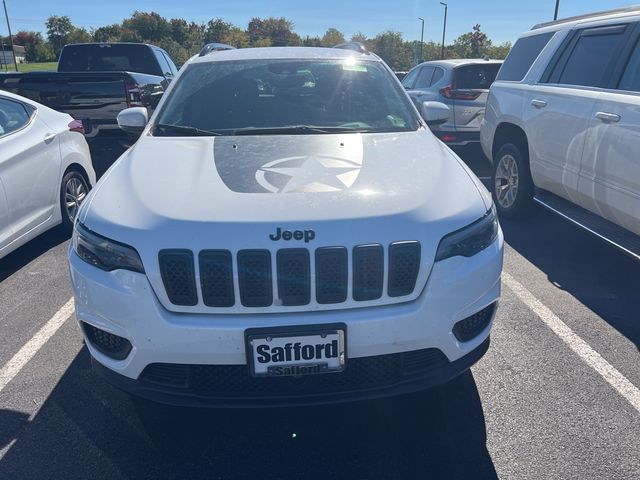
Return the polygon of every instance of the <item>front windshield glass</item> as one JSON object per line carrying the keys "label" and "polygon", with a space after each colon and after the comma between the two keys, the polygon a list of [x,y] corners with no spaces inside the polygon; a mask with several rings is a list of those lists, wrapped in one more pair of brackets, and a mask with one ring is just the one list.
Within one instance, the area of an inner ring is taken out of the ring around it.
{"label": "front windshield glass", "polygon": [[369,132],[388,132],[416,130],[420,124],[404,93],[390,73],[379,62],[357,62],[346,60],[254,60],[249,61],[215,62],[190,65],[182,76],[158,117],[154,134],[178,136],[186,134],[186,128],[174,129],[165,126],[187,127],[202,134],[270,133],[325,133],[340,131]]}

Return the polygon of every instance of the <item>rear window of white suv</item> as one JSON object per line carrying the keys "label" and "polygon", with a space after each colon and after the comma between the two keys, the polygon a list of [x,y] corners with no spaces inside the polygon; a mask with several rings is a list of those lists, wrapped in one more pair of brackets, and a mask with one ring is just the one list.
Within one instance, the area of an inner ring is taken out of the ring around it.
{"label": "rear window of white suv", "polygon": [[547,44],[553,35],[553,32],[524,37],[517,40],[507,57],[495,80],[499,81],[521,81],[529,70],[536,59]]}

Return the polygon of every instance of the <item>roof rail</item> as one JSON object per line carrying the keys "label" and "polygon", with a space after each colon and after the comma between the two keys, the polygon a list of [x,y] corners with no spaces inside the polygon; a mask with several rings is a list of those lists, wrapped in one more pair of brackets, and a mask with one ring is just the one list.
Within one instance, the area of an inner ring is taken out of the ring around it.
{"label": "roof rail", "polygon": [[634,6],[625,7],[614,9],[602,11],[594,12],[587,14],[569,17],[557,20],[547,22],[543,22],[535,25],[530,30],[534,30],[555,25],[582,20],[620,13],[624,13],[636,11],[640,12],[640,5],[632,5]]}
{"label": "roof rail", "polygon": [[216,43],[209,43],[204,46],[200,51],[199,56],[202,57],[207,55],[213,52],[227,50],[231,50],[236,48],[228,44]]}
{"label": "roof rail", "polygon": [[364,44],[360,42],[354,41],[346,42],[334,46],[333,48],[343,49],[355,51],[364,54],[368,55],[370,53]]}

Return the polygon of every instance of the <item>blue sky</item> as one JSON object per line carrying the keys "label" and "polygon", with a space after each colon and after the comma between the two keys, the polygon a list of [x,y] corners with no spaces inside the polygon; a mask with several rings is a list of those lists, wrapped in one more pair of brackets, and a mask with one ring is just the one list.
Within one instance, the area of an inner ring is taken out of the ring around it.
{"label": "blue sky", "polygon": [[[13,31],[24,30],[45,31],[44,22],[49,15],[68,15],[75,24],[89,28],[119,22],[136,10],[157,12],[167,17],[184,18],[189,21],[206,22],[209,18],[221,17],[244,28],[251,17],[283,16],[293,21],[297,32],[302,35],[321,35],[329,27],[339,28],[347,37],[360,31],[370,36],[385,30],[401,31],[406,39],[420,39],[420,23],[416,17],[425,17],[425,40],[440,41],[442,33],[443,9],[438,0],[328,0],[316,1],[294,0],[136,0],[81,1],[77,0],[6,0]],[[528,29],[535,23],[552,19],[556,0],[449,0],[447,42],[470,30],[475,23],[480,23],[483,29],[494,42],[514,41],[520,32]],[[629,1],[603,0],[560,0],[560,17],[629,5]],[[4,18],[1,14],[0,33],[7,34]]]}

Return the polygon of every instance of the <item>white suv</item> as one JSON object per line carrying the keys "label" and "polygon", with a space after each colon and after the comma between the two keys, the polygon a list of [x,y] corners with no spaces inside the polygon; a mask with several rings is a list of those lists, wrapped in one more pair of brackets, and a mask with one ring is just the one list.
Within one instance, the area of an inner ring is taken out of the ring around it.
{"label": "white suv", "polygon": [[640,259],[640,74],[640,9],[628,8],[567,19],[536,26],[516,42],[491,88],[481,131],[481,141],[484,152],[494,163],[494,199],[501,214],[511,217],[525,212],[537,201]]}
{"label": "white suv", "polygon": [[[308,48],[263,48],[206,52],[183,67],[148,123],[144,109],[129,109],[118,115],[121,127],[143,129],[139,141],[116,162],[90,194],[79,213],[69,257],[78,320],[97,369],[118,386],[143,397],[176,404],[231,406],[330,402],[401,393],[441,383],[467,369],[485,353],[499,295],[502,260],[502,236],[489,193],[459,159],[431,133],[392,72],[376,55],[340,49]],[[426,104],[424,114],[435,121],[446,121],[446,106]]]}

